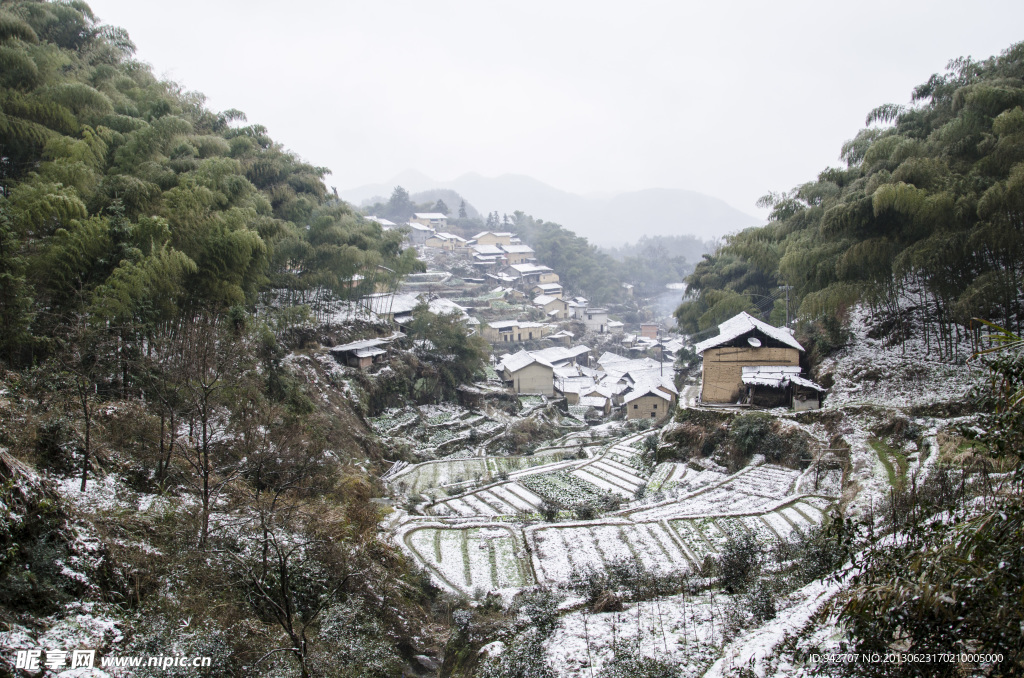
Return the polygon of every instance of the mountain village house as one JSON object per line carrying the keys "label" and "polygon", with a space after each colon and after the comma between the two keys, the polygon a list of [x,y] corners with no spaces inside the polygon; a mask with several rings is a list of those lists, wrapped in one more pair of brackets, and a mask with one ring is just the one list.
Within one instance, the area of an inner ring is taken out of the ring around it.
{"label": "mountain village house", "polygon": [[431,247],[453,252],[460,250],[465,250],[467,246],[467,241],[459,236],[451,233],[443,232],[437,232],[426,240],[423,244],[427,247]]}
{"label": "mountain village house", "polygon": [[508,343],[540,339],[551,333],[554,328],[551,324],[527,321],[511,320],[495,321],[486,324],[481,333],[483,338],[492,343]]}
{"label": "mountain village house", "polygon": [[554,396],[553,381],[554,368],[551,364],[525,351],[506,356],[497,368],[503,382],[519,394],[528,394]]}
{"label": "mountain village house", "polygon": [[424,245],[428,238],[434,235],[435,229],[417,222],[410,222],[409,227],[410,227],[409,240],[411,245],[415,246],[420,245]]}
{"label": "mountain village house", "polygon": [[479,245],[490,245],[494,246],[501,245],[511,245],[514,234],[510,232],[492,232],[486,231],[474,235],[472,239]]}
{"label": "mountain village house", "polygon": [[657,420],[663,418],[672,412],[675,404],[675,395],[653,384],[648,384],[634,390],[625,396],[623,400],[627,419],[648,419]]}
{"label": "mountain village house", "polygon": [[703,371],[701,403],[744,403],[772,407],[789,403],[804,409],[816,408],[820,402],[818,397],[824,389],[810,381],[799,376],[800,371],[799,362],[804,349],[787,328],[774,327],[755,318],[744,312],[719,325],[719,335],[695,345],[696,353],[703,356]]}
{"label": "mountain village house", "polygon": [[546,295],[559,298],[562,298],[563,292],[563,288],[561,284],[557,283],[546,283],[542,284],[537,284],[532,287],[530,291],[536,295]]}
{"label": "mountain village house", "polygon": [[410,225],[414,223],[429,227],[435,230],[444,229],[447,227],[447,219],[446,215],[439,213],[415,213],[410,221]]}
{"label": "mountain village house", "polygon": [[577,309],[577,317],[582,320],[589,331],[594,331],[600,333],[604,333],[608,331],[608,322],[609,322],[607,309],[593,307],[589,307],[582,310]]}
{"label": "mountain village house", "polygon": [[388,348],[392,342],[406,335],[395,331],[391,336],[357,341],[331,348],[330,352],[338,363],[349,366],[364,369],[375,363],[384,362],[387,358]]}
{"label": "mountain village house", "polygon": [[544,295],[540,295],[533,299],[533,304],[542,309],[549,318],[560,320],[567,319],[569,315],[567,302],[559,297]]}
{"label": "mountain village house", "polygon": [[509,265],[521,264],[535,260],[535,253],[533,249],[527,245],[518,244],[512,245],[502,245],[500,246],[506,257]]}
{"label": "mountain village house", "polygon": [[559,282],[559,276],[550,267],[529,263],[510,265],[508,269],[511,275],[515,276],[524,287],[524,289],[528,289],[534,285],[548,283],[555,283]]}

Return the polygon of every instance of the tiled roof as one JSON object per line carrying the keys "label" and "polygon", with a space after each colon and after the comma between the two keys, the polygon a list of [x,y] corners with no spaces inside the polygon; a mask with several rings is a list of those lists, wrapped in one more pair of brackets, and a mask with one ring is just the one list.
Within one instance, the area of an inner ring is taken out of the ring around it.
{"label": "tiled roof", "polygon": [[759,331],[765,335],[800,351],[805,350],[786,329],[772,326],[753,317],[745,312],[741,313],[719,325],[719,335],[696,344],[695,349],[697,354],[701,354],[706,350],[726,343],[753,331]]}

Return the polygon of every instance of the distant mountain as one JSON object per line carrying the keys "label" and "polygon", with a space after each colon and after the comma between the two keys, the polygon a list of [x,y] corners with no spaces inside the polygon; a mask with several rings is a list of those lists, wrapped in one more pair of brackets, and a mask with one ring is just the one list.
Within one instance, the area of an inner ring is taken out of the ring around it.
{"label": "distant mountain", "polygon": [[719,199],[696,192],[676,189],[652,189],[616,194],[597,194],[582,196],[558,189],[530,177],[510,174],[492,178],[473,173],[445,182],[436,181],[417,171],[409,170],[382,184],[373,184],[338,192],[341,197],[357,205],[372,198],[389,196],[397,184],[412,193],[441,188],[454,190],[484,213],[495,211],[504,214],[520,210],[535,217],[558,223],[586,237],[594,244],[612,246],[635,241],[643,235],[692,235],[704,239],[718,238],[744,228],[763,224],[763,220],[735,209]]}

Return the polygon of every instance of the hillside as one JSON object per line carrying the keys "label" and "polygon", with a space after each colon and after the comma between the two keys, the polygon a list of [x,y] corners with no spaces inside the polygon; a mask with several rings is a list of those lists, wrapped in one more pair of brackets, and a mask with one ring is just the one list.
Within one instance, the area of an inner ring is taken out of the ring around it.
{"label": "hillside", "polygon": [[[342,198],[358,205],[377,196],[389,196],[394,186],[401,185],[412,193],[438,187],[454,190],[485,212],[495,211],[511,215],[517,210],[560,224],[598,245],[615,246],[634,241],[641,236],[676,235],[692,235],[704,240],[718,238],[761,222],[755,217],[745,214],[712,197],[691,191],[671,189],[653,189],[621,193],[605,197],[586,197],[560,190],[526,176],[507,175],[491,178],[471,173],[446,182],[435,181],[418,172],[410,171],[397,176],[387,184],[374,184],[338,192]],[[622,236],[627,225],[629,237]]]}

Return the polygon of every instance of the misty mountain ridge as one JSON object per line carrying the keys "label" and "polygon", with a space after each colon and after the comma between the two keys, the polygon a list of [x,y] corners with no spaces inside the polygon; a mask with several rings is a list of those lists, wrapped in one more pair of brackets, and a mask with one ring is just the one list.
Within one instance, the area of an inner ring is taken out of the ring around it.
{"label": "misty mountain ridge", "polygon": [[705,240],[715,239],[751,226],[762,225],[764,220],[735,209],[719,199],[698,192],[679,189],[654,188],[620,193],[597,193],[584,196],[561,190],[525,175],[507,174],[492,178],[476,173],[468,173],[450,181],[437,181],[416,170],[406,170],[387,182],[362,186],[338,192],[341,198],[357,205],[373,202],[390,195],[395,186],[401,186],[413,194],[435,189],[452,189],[482,212],[513,213],[516,209],[545,220],[556,222],[599,245],[614,246],[635,241],[642,236],[692,235]]}

